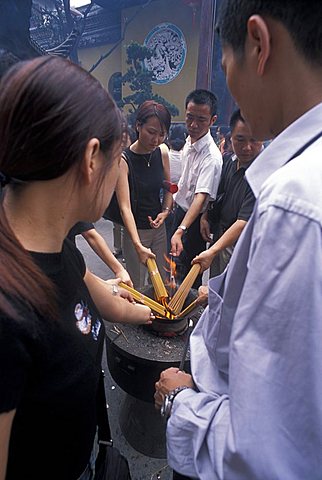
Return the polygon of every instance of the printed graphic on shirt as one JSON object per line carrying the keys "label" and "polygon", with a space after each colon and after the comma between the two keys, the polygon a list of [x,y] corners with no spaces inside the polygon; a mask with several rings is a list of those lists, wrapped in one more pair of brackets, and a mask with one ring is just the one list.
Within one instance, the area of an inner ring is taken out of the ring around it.
{"label": "printed graphic on shirt", "polygon": [[99,322],[98,318],[92,326],[92,317],[89,310],[88,306],[81,302],[76,305],[74,311],[75,316],[77,321],[76,322],[77,327],[81,332],[82,334],[86,335],[91,332],[93,337],[95,341],[97,341],[101,325],[100,320]]}

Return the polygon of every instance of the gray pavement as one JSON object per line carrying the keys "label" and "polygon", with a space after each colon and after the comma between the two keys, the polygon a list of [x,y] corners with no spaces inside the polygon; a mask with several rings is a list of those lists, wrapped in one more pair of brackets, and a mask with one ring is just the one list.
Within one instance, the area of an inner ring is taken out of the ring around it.
{"label": "gray pavement", "polygon": [[[132,478],[132,480],[170,480],[172,477],[172,471],[168,465],[165,458],[158,459],[149,457],[142,454],[133,448],[124,437],[121,430],[119,420],[120,410],[126,396],[125,392],[117,385],[110,375],[105,361],[102,363],[106,373],[106,395],[109,406],[109,416],[114,443],[126,457],[129,461]],[[94,273],[104,279],[113,278],[113,273],[90,248],[82,236],[77,236],[76,241],[77,245],[82,252],[88,268]],[[111,249],[113,250],[113,234],[112,223],[102,219],[95,224],[96,229],[104,238]],[[148,403],[146,407],[152,407]]]}

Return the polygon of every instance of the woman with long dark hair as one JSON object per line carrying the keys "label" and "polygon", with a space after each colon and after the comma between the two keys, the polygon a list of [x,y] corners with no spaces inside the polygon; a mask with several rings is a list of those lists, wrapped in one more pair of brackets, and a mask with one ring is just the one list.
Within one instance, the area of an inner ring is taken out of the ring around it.
{"label": "woman with long dark hair", "polygon": [[[171,115],[165,106],[149,99],[141,104],[137,111],[135,127],[137,134],[137,140],[129,147],[124,152],[126,159],[121,160],[121,173],[116,188],[117,197],[125,227],[123,242],[123,251],[127,270],[136,288],[142,287],[145,283],[146,271],[145,263],[149,257],[156,257],[156,262],[161,275],[166,278],[164,256],[167,252],[167,243],[165,221],[172,207],[172,194],[164,189],[162,199],[161,194],[164,180],[170,182],[170,173],[168,147],[163,143],[168,133],[171,122]],[[135,190],[135,206],[131,205],[131,191]],[[129,167],[133,172],[129,176]]]}
{"label": "woman with long dark hair", "polygon": [[93,478],[91,461],[97,424],[97,392],[100,375],[104,335],[103,319],[122,322],[150,323],[150,309],[135,305],[111,292],[111,286],[88,271],[80,253],[72,243],[64,239],[71,227],[79,221],[95,222],[100,218],[111,197],[118,176],[122,134],[122,119],[113,101],[97,80],[79,67],[66,60],[53,57],[42,57],[15,65],[3,78],[0,85],[0,178],[3,189],[0,210],[0,479],[15,480],[19,478],[72,480]]}

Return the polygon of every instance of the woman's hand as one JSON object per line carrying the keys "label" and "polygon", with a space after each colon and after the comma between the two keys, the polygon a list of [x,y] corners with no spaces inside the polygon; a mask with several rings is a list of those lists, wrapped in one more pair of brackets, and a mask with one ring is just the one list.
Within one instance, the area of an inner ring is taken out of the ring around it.
{"label": "woman's hand", "polygon": [[184,372],[175,367],[171,367],[163,371],[160,376],[159,381],[155,382],[155,387],[156,391],[154,395],[155,403],[155,408],[160,409],[163,403],[164,396],[177,387],[182,386],[186,386],[193,389],[194,387],[194,383],[191,375]]}
{"label": "woman's hand", "polygon": [[149,257],[154,259],[157,257],[153,253],[150,248],[145,247],[141,244],[137,244],[135,247],[137,253],[139,257],[140,262],[144,264],[145,265]]}
{"label": "woman's hand", "polygon": [[151,228],[157,229],[158,228],[163,224],[168,215],[168,211],[163,211],[165,212],[160,212],[154,220],[153,220],[151,216],[148,216],[148,218]]}
{"label": "woman's hand", "polygon": [[127,320],[126,323],[136,324],[140,325],[141,324],[151,324],[154,318],[155,318],[149,307],[134,302],[132,306],[133,306],[134,310],[133,314],[129,315]]}
{"label": "woman's hand", "polygon": [[155,318],[149,307],[139,304],[135,302],[131,293],[124,289],[118,286],[121,280],[119,279],[111,279],[104,282],[106,284],[107,284],[113,296],[118,296],[128,301],[123,303],[122,304],[122,320],[116,320],[117,323],[142,324],[151,324],[153,319]]}
{"label": "woman's hand", "polygon": [[120,282],[122,282],[126,284],[131,287],[133,287],[133,284],[129,275],[126,269],[122,266],[118,270],[114,272],[115,274],[115,278],[120,280]]}
{"label": "woman's hand", "polygon": [[112,295],[122,297],[122,298],[127,300],[131,303],[135,302],[134,301],[132,294],[126,290],[121,288],[117,285],[122,281],[120,277],[116,279],[110,279],[105,281],[104,283],[107,284]]}

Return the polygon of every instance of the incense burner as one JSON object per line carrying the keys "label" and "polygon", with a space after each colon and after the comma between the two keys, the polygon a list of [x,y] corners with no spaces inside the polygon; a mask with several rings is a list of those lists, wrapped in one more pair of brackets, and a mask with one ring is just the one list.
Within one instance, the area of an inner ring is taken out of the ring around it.
{"label": "incense burner", "polygon": [[[131,324],[120,325],[116,323],[117,329],[110,323],[106,323],[106,346],[108,367],[113,379],[126,394],[125,398],[121,406],[119,421],[121,429],[126,439],[132,447],[147,456],[157,458],[166,458],[165,433],[165,424],[159,413],[154,408],[154,386],[162,371],[170,367],[179,367],[184,355],[185,359],[183,370],[190,372],[189,349],[185,357],[185,345],[188,340],[187,319],[180,319],[170,320],[166,318],[160,318],[153,321],[153,329]],[[204,308],[200,306],[187,317],[196,325]],[[180,332],[169,331],[169,325],[173,328],[180,328]],[[191,290],[192,300],[197,294],[196,290]],[[153,287],[149,287],[150,291],[153,297]]]}
{"label": "incense burner", "polygon": [[[151,332],[160,336],[170,337],[178,335],[182,335],[186,330],[188,325],[189,316],[183,317],[169,318],[155,313],[155,318],[151,325],[145,325],[144,328]],[[191,289],[185,301],[183,308],[185,308],[193,302],[197,297],[197,291],[192,289]],[[155,298],[155,295],[153,287],[147,286],[142,289],[142,293],[147,296],[153,299]]]}

